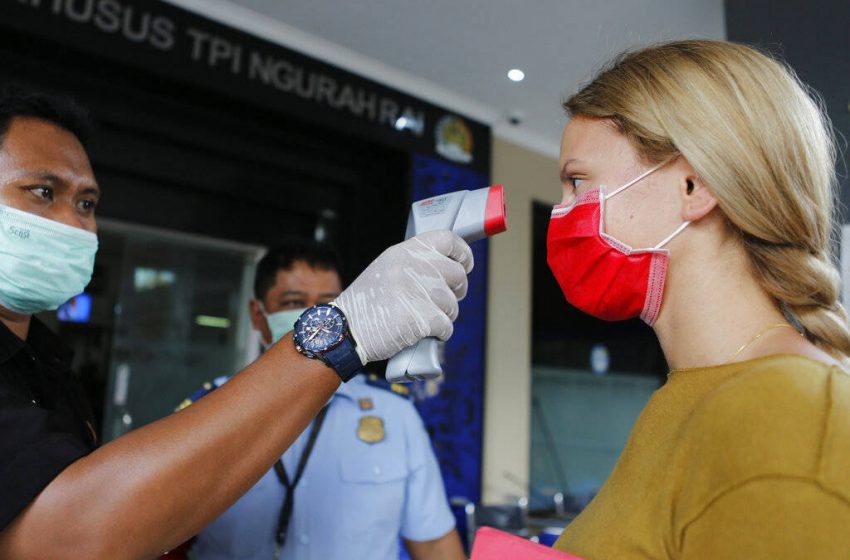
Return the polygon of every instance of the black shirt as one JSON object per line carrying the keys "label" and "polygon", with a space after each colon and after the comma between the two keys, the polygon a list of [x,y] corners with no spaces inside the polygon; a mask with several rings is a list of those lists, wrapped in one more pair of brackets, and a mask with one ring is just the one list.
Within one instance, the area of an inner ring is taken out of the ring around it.
{"label": "black shirt", "polygon": [[62,470],[75,461],[93,451],[96,445],[90,409],[81,391],[70,376],[70,350],[42,323],[33,317],[26,342],[20,339],[0,322],[0,531],[6,528]]}

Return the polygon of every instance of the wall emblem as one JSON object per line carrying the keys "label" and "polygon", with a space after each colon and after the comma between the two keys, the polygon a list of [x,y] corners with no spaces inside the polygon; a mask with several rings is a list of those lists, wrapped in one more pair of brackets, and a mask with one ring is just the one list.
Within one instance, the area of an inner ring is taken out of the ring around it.
{"label": "wall emblem", "polygon": [[464,120],[458,117],[450,115],[446,115],[439,120],[436,125],[436,151],[445,158],[451,161],[468,164],[472,162],[473,142],[473,136],[471,130]]}

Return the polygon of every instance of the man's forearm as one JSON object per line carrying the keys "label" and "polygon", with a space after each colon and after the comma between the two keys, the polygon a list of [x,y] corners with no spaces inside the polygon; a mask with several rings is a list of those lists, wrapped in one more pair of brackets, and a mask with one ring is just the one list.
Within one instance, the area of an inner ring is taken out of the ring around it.
{"label": "man's forearm", "polygon": [[226,384],[191,407],[123,436],[68,466],[0,536],[0,557],[13,559],[86,558],[132,559],[154,557],[192,536],[218,516],[251,487],[298,436],[339,385],[338,375],[319,361],[307,359],[296,352],[288,336]]}

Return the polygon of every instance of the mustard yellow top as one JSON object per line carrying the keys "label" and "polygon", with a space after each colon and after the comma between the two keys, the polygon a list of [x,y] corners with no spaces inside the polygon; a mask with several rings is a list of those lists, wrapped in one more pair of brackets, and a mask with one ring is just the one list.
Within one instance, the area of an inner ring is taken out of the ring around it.
{"label": "mustard yellow top", "polygon": [[850,375],[839,368],[797,355],[776,355],[728,365],[672,371],[665,386],[656,391],[638,419],[618,463],[594,500],[566,529],[554,547],[589,560],[654,559],[850,559]]}

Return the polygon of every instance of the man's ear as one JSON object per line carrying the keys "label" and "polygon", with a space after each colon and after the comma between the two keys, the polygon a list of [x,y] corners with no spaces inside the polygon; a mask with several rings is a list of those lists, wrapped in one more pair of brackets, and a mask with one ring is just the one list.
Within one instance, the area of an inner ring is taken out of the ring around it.
{"label": "man's ear", "polygon": [[259,331],[264,342],[268,343],[272,337],[260,302],[256,299],[251,299],[249,303],[249,313],[251,322],[255,330]]}
{"label": "man's ear", "polygon": [[716,197],[712,191],[700,178],[689,165],[686,166],[691,170],[683,176],[681,180],[680,189],[682,205],[682,217],[683,221],[693,222],[702,218],[708,214],[717,206],[718,202]]}

